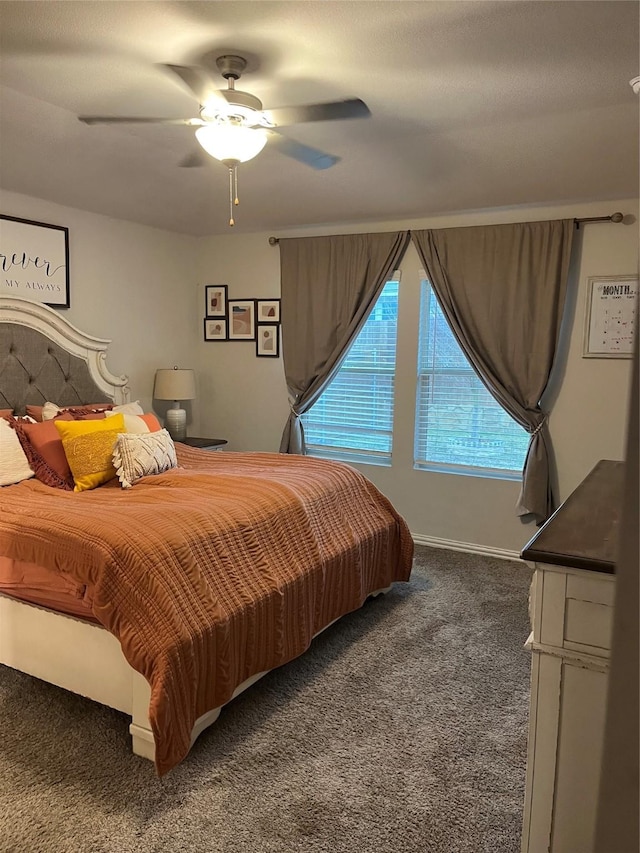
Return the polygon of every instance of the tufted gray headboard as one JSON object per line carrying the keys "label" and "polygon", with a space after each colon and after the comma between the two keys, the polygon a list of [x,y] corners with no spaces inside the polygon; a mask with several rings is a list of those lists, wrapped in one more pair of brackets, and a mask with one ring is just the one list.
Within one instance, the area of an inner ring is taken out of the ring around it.
{"label": "tufted gray headboard", "polygon": [[48,400],[63,406],[112,400],[117,403],[128,402],[129,392],[126,376],[117,377],[109,372],[106,366],[106,351],[110,341],[86,335],[71,324],[58,312],[44,305],[15,297],[0,296],[0,408],[11,408],[18,414],[22,414],[26,405],[41,405]]}

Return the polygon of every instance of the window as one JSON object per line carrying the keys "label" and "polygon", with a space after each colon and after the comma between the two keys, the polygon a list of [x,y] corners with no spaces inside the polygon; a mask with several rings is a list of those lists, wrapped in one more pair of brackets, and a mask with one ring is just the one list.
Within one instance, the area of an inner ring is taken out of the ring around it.
{"label": "window", "polygon": [[420,331],[414,460],[416,468],[516,479],[521,476],[530,436],[495,400],[479,379],[454,338],[435,295],[428,281],[423,281],[421,292]]}
{"label": "window", "polygon": [[376,303],[334,379],[311,409],[300,418],[304,427],[307,452],[312,455],[386,465],[391,465],[393,430],[393,406],[395,375],[397,318],[399,281],[395,279],[386,283]]}

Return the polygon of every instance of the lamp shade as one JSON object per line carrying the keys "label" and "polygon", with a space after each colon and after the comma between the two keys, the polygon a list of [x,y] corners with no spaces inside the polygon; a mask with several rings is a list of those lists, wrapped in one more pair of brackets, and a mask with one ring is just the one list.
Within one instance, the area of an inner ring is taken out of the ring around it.
{"label": "lamp shade", "polygon": [[227,161],[246,162],[259,154],[267,142],[267,132],[260,128],[253,128],[231,123],[210,124],[198,129],[195,134],[198,141],[205,151],[213,157],[223,162]]}
{"label": "lamp shade", "polygon": [[180,369],[175,367],[171,369],[160,369],[156,370],[153,396],[156,399],[178,401],[194,399],[196,395],[195,390],[195,384],[194,371],[190,369]]}

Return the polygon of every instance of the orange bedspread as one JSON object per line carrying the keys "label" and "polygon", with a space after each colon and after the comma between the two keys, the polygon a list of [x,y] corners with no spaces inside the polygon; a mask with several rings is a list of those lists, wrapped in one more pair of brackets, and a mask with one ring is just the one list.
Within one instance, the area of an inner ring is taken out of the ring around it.
{"label": "orange bedspread", "polygon": [[91,593],[86,584],[80,584],[71,576],[62,572],[54,572],[32,563],[16,560],[0,555],[0,593],[62,613],[95,622],[91,606]]}
{"label": "orange bedspread", "polygon": [[120,640],[125,659],[151,683],[150,720],[156,743],[156,768],[162,775],[188,754],[193,724],[200,715],[228,701],[236,687],[253,674],[279,666],[304,652],[315,634],[339,616],[358,608],[372,591],[409,578],[413,548],[408,528],[386,498],[361,474],[349,466],[306,457],[259,453],[211,453],[177,445],[180,468],[139,481],[132,489],[122,490],[115,481],[95,490],[78,493],[54,490],[32,479],[0,491],[0,554],[68,573],[92,588],[94,614]]}

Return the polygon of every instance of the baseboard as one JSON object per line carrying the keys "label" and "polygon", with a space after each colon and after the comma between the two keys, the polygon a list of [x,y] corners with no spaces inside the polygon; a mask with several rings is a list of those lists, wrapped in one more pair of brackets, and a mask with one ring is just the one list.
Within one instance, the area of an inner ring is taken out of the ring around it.
{"label": "baseboard", "polygon": [[514,560],[522,561],[519,552],[471,543],[457,541],[428,536],[420,534],[412,534],[413,541],[416,544],[432,547],[485,555],[501,559]]}

